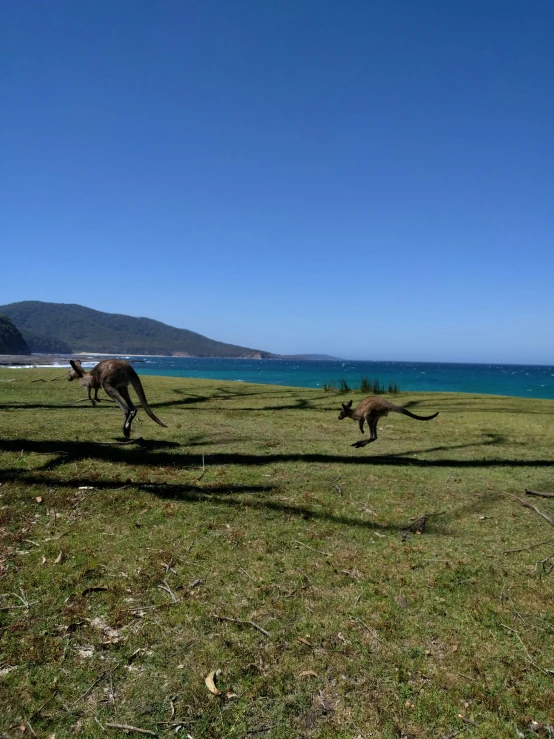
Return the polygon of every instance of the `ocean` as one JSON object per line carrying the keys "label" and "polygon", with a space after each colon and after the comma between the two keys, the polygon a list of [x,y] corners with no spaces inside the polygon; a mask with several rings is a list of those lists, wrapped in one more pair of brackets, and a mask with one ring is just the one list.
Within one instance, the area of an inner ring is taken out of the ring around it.
{"label": "ocean", "polygon": [[270,359],[264,360],[166,357],[146,357],[133,356],[125,358],[131,361],[138,374],[188,377],[300,387],[323,388],[324,384],[338,384],[343,378],[351,388],[359,388],[362,376],[371,381],[378,380],[384,386],[395,383],[400,391],[456,392],[554,399],[554,366],[482,364],[403,362],[361,361],[333,361]]}
{"label": "ocean", "polygon": [[[119,355],[132,363],[138,374],[199,378],[297,387],[322,388],[326,385],[338,385],[343,380],[354,390],[359,388],[363,377],[372,382],[378,381],[383,387],[396,384],[400,392],[454,392],[554,399],[554,366],[423,362],[276,359],[233,359]],[[44,355],[34,363],[18,362],[19,367],[60,366],[68,369],[70,357]],[[88,369],[101,360],[102,356],[80,356],[83,366]]]}

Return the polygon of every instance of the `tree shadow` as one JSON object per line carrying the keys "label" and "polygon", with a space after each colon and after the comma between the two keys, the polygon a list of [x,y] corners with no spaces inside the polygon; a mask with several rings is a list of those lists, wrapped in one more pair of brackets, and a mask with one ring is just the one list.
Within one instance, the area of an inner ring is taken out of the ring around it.
{"label": "tree shadow", "polygon": [[[241,398],[245,399],[259,395],[266,397],[271,395],[283,397],[283,404],[255,407],[245,406],[224,409],[226,413],[233,411],[247,411],[256,412],[270,410],[301,410],[305,409],[320,410],[312,405],[314,399],[299,398],[290,404],[290,395],[296,395],[296,393],[279,391],[239,392],[232,393],[224,388],[217,388],[217,392],[210,395],[197,394],[174,388],[172,392],[179,396],[184,396],[177,399],[154,402],[148,401],[150,408],[155,409],[173,407],[193,406],[203,404],[209,401],[226,401]],[[1,409],[26,409],[49,410],[72,409],[89,410],[93,407],[86,396],[75,399],[71,399],[64,403],[32,402],[16,401],[0,404]],[[95,409],[109,407],[106,403],[116,403],[103,392]],[[208,410],[219,413],[223,410],[217,406]],[[136,407],[141,408],[140,402],[136,402]],[[193,407],[189,410],[200,410],[200,407],[196,408]],[[201,407],[204,412],[207,408]],[[334,407],[326,410],[335,410]]]}
{"label": "tree shadow", "polygon": [[501,444],[503,444],[507,441],[507,437],[501,434],[492,433],[483,434],[488,437],[486,440],[472,443],[456,444],[436,446],[418,450],[410,450],[403,452],[396,452],[389,455],[396,458],[401,458],[407,455],[421,454],[442,451],[448,451],[471,448],[471,447],[490,446]]}
{"label": "tree shadow", "polygon": [[[86,397],[80,401],[78,400],[62,404],[32,403],[19,402],[0,405],[1,410],[13,409],[15,410],[22,409],[45,410],[43,411],[53,410],[68,409],[86,411],[90,411],[93,407]],[[112,402],[107,399],[102,399],[102,403]],[[117,406],[111,405],[110,410]],[[96,408],[100,408],[102,406],[96,406]],[[108,407],[106,404],[104,407]]]}
{"label": "tree shadow", "polygon": [[[554,467],[554,460],[542,459],[461,459],[453,458],[429,460],[407,455],[423,454],[426,450],[414,450],[387,455],[371,455],[352,451],[350,455],[294,452],[284,453],[261,453],[218,452],[205,455],[210,465],[264,466],[289,462],[300,462],[314,464],[330,464],[361,465],[390,467],[480,469],[506,467],[541,468]],[[177,442],[153,441],[141,441],[139,445],[112,445],[87,441],[45,441],[22,439],[0,440],[0,450],[14,452],[34,452],[40,454],[52,454],[55,458],[46,462],[40,469],[51,469],[64,464],[90,458],[139,466],[174,466],[185,467],[198,466],[202,454],[197,453],[163,451],[164,449],[186,446]],[[440,451],[451,451],[457,447],[437,447]],[[482,445],[499,443],[493,438]]]}
{"label": "tree shadow", "polygon": [[[437,407],[449,413],[459,412],[464,414],[474,412],[492,414],[497,413],[535,415],[554,415],[554,404],[550,410],[542,409],[533,409],[532,404],[541,403],[550,399],[540,398],[525,398],[518,396],[505,396],[483,395],[483,401],[471,394],[471,400],[464,398],[465,393],[455,393],[461,397],[437,397]],[[530,403],[523,412],[521,403],[526,401]],[[420,401],[405,403],[404,407],[411,408],[413,404]],[[427,400],[422,401],[430,405],[431,401]],[[502,407],[498,404],[502,402]]]}
{"label": "tree shadow", "polygon": [[[411,521],[401,522],[384,522],[340,514],[319,508],[314,509],[302,504],[296,505],[262,497],[281,491],[281,486],[269,484],[252,485],[244,484],[216,485],[210,484],[203,485],[196,483],[185,484],[177,483],[121,482],[113,480],[79,477],[79,485],[92,489],[107,491],[131,490],[145,492],[158,498],[184,504],[210,501],[222,505],[239,508],[245,504],[244,495],[250,496],[247,503],[248,507],[258,510],[268,510],[290,517],[327,522],[338,525],[366,529],[371,531],[399,533],[405,532]],[[452,531],[448,529],[448,524],[471,513],[475,514],[490,509],[502,495],[498,493],[492,492],[480,495],[474,500],[436,516],[421,509],[414,512],[412,521],[424,515],[430,516],[425,535],[452,536]],[[52,485],[52,480],[44,475],[33,473],[24,473],[4,476],[10,481],[27,485]],[[61,480],[55,482],[56,488],[75,489],[76,480]]]}

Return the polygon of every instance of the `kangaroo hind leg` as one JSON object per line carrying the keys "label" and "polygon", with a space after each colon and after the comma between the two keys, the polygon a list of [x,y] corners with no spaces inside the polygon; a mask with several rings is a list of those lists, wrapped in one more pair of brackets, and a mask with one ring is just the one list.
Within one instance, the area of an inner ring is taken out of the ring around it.
{"label": "kangaroo hind leg", "polygon": [[115,400],[121,409],[124,415],[124,420],[122,428],[124,437],[128,439],[130,435],[131,423],[137,412],[130,398],[126,388],[122,388],[118,389],[112,385],[105,383],[103,386],[104,391],[114,400]]}
{"label": "kangaroo hind leg", "polygon": [[134,419],[137,413],[137,409],[134,404],[129,394],[128,389],[125,385],[119,388],[120,393],[124,400],[127,405],[127,412],[124,420],[123,427],[123,431],[125,438],[129,438],[131,431],[131,426]]}
{"label": "kangaroo hind leg", "polygon": [[368,439],[364,439],[364,440],[353,443],[352,446],[359,448],[363,447],[376,440],[377,438],[377,422],[378,418],[370,414],[366,419],[368,426]]}
{"label": "kangaroo hind leg", "polygon": [[377,440],[377,429],[378,417],[372,417],[370,425],[370,432],[369,439],[368,443]]}
{"label": "kangaroo hind leg", "polygon": [[95,398],[93,399],[91,395],[91,389],[90,384],[87,388],[88,399],[91,403],[94,408],[96,405],[96,401],[98,400],[97,395],[97,390],[95,390]]}

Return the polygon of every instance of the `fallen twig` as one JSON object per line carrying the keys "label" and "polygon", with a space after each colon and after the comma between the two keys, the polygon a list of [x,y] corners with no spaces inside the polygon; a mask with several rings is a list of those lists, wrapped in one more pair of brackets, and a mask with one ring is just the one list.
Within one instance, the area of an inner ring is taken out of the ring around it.
{"label": "fallen twig", "polygon": [[548,498],[554,498],[554,493],[543,492],[533,491],[528,489],[527,488],[525,492],[527,496],[528,495],[541,497]]}
{"label": "fallen twig", "polygon": [[[15,605],[11,606],[2,606],[0,607],[0,611],[6,611],[20,609],[28,609],[28,605]],[[33,605],[37,603],[37,601],[34,601],[29,603],[29,605]]]}
{"label": "fallen twig", "polygon": [[241,567],[239,567],[239,571],[243,573],[245,575],[251,580],[256,583],[259,582],[259,581],[250,575],[246,570]]}
{"label": "fallen twig", "polygon": [[38,709],[34,710],[30,717],[30,719],[34,719],[35,717],[40,716],[41,711],[45,708],[45,707],[56,695],[58,691],[58,690],[57,686],[54,686],[53,691],[50,697],[45,701],[44,701]]}
{"label": "fallen twig", "polygon": [[14,592],[12,593],[1,594],[0,597],[7,597],[8,595],[12,595],[17,598],[22,602],[22,605],[4,606],[0,607],[0,611],[4,611],[23,608],[29,610],[30,606],[35,604],[39,601],[29,601],[25,595],[24,591],[20,588],[21,596]]}
{"label": "fallen twig", "polygon": [[529,662],[537,669],[544,674],[549,675],[554,675],[554,670],[551,670],[540,667],[531,657],[527,649],[518,632],[514,629],[502,623],[499,625],[515,634],[523,648]]}
{"label": "fallen twig", "polygon": [[214,618],[219,620],[231,622],[251,626],[259,631],[268,637],[271,637],[271,634],[253,621],[249,620],[236,619],[234,618],[214,614]]}
{"label": "fallen twig", "polygon": [[379,643],[384,644],[384,643],[377,634],[376,630],[367,625],[362,619],[358,618],[355,620],[357,621],[364,626],[367,630]]}
{"label": "fallen twig", "polygon": [[203,453],[202,455],[202,472],[195,480],[195,482],[198,482],[204,475],[206,471],[205,464],[205,457]]}
{"label": "fallen twig", "polygon": [[153,610],[173,606],[182,602],[184,598],[178,598],[180,599],[164,602],[165,603],[156,604],[141,606],[137,606],[130,608],[124,609],[134,614],[142,612],[140,611]]}
{"label": "fallen twig", "polygon": [[173,592],[169,586],[166,580],[164,580],[162,585],[158,585],[157,587],[167,592],[171,597],[174,603],[175,603],[179,600],[178,599]]}
{"label": "fallen twig", "polygon": [[105,727],[101,723],[95,715],[94,717],[93,717],[95,721],[100,727],[102,731],[105,731]]}
{"label": "fallen twig", "polygon": [[131,731],[147,735],[156,736],[156,732],[150,730],[144,729],[130,725],[124,724],[110,723],[106,723],[105,726],[109,728],[118,729],[126,731]]}
{"label": "fallen twig", "polygon": [[531,550],[552,542],[554,539],[553,538],[537,543],[528,547],[513,549],[503,551],[503,554],[514,553]]}
{"label": "fallen twig", "polygon": [[548,575],[554,568],[554,564],[550,565],[550,567],[546,567],[547,563],[554,558],[554,553],[553,553],[542,560],[537,561],[535,564],[535,569],[542,565],[543,571]]}
{"label": "fallen twig", "polygon": [[[75,707],[80,701],[90,694],[90,693],[96,686],[99,683],[106,677],[111,675],[114,671],[125,663],[124,659],[112,667],[106,670],[91,684],[87,690],[76,699],[70,706],[71,709]],[[138,654],[140,650],[136,650],[131,656],[131,657],[127,659],[127,663],[129,664],[135,659]]]}
{"label": "fallen twig", "polygon": [[73,708],[93,690],[96,685],[102,681],[105,677],[115,669],[115,667],[105,671],[90,685],[88,689],[73,702],[70,707]]}
{"label": "fallen twig", "polygon": [[327,557],[331,557],[332,555],[331,554],[314,548],[297,540],[290,540],[294,543],[296,543],[319,554],[321,554]]}
{"label": "fallen twig", "polygon": [[504,494],[515,499],[524,507],[530,508],[536,512],[540,516],[546,520],[550,525],[554,527],[554,518],[543,512],[539,509],[533,504],[513,494],[505,492]]}

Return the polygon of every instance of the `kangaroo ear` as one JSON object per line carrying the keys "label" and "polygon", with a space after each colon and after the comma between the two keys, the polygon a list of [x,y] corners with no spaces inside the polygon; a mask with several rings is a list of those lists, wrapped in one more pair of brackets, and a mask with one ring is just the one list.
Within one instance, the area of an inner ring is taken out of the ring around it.
{"label": "kangaroo ear", "polygon": [[350,408],[352,405],[353,401],[351,399],[346,406],[346,407]]}
{"label": "kangaroo ear", "polygon": [[73,369],[78,375],[83,376],[83,372],[80,361],[78,363],[73,360],[70,360],[70,364]]}

